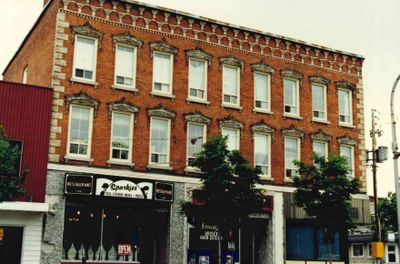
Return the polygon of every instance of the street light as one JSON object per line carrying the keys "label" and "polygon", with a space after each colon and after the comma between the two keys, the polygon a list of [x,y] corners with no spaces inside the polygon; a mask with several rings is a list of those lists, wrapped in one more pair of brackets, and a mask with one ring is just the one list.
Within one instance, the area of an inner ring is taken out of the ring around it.
{"label": "street light", "polygon": [[[398,235],[400,235],[400,186],[398,170],[398,165],[397,161],[399,156],[400,156],[400,152],[398,152],[398,148],[396,136],[396,123],[394,113],[394,97],[395,91],[397,84],[400,79],[400,75],[398,75],[393,85],[392,91],[391,92],[390,107],[391,113],[392,135],[392,146],[394,170],[395,183],[396,199],[397,215],[398,225],[397,229],[398,231]],[[400,238],[398,241],[399,245],[399,250],[400,248]]]}

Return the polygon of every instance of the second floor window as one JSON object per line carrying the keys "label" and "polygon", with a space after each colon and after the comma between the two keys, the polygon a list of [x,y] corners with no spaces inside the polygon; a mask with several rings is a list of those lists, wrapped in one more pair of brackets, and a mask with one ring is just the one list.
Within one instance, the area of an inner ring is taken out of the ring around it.
{"label": "second floor window", "polygon": [[85,157],[89,158],[90,156],[91,137],[92,129],[92,108],[83,107],[72,105],[71,104],[70,113],[69,135],[68,142],[68,155]]}
{"label": "second floor window", "polygon": [[352,124],[352,113],[351,96],[351,92],[352,91],[348,90],[339,89],[338,91],[339,109],[339,123],[350,125]]}
{"label": "second floor window", "polygon": [[228,137],[227,144],[227,149],[230,151],[235,150],[239,150],[240,146],[240,131],[239,129],[227,128],[222,128],[222,135]]}
{"label": "second floor window", "polygon": [[201,152],[203,143],[205,142],[205,131],[206,127],[204,124],[188,123],[187,130],[187,165],[191,167],[195,156],[195,154]]}
{"label": "second floor window", "polygon": [[315,141],[317,140],[313,141],[313,152],[319,156],[322,157],[327,158],[328,154],[328,144],[327,142],[319,141]]}
{"label": "second floor window", "polygon": [[255,135],[254,133],[254,166],[260,170],[262,175],[262,176],[266,177],[270,176],[269,155],[270,147],[269,136],[265,134],[260,134],[256,133]]}
{"label": "second floor window", "polygon": [[206,61],[203,60],[189,59],[189,97],[198,99],[202,100],[206,100],[206,84],[207,79],[206,76],[206,72],[207,66]]}
{"label": "second floor window", "polygon": [[135,84],[135,79],[136,57],[136,49],[125,45],[117,44],[116,47],[115,70],[115,84],[118,85],[134,88]]}
{"label": "second floor window", "polygon": [[170,133],[170,119],[156,118],[152,117],[151,119],[150,152],[150,164],[157,164],[165,166],[169,166],[169,155],[170,149],[169,151],[170,145],[169,139]]}
{"label": "second floor window", "polygon": [[351,178],[354,177],[354,150],[353,146],[345,145],[340,145],[340,155],[344,157],[346,159],[348,168],[348,172],[347,176]]}
{"label": "second floor window", "polygon": [[313,119],[318,120],[327,120],[326,105],[326,87],[321,85],[313,84],[312,85],[312,111]]}
{"label": "second floor window", "polygon": [[269,75],[255,72],[254,74],[255,102],[255,108],[261,110],[270,111],[270,92]]}
{"label": "second floor window", "polygon": [[172,54],[163,53],[159,52],[154,52],[153,76],[153,92],[167,94],[172,94]]}
{"label": "second floor window", "polygon": [[297,80],[286,78],[283,79],[284,91],[284,113],[297,116],[299,115],[299,95],[298,91],[299,89]]}
{"label": "second floor window", "polygon": [[284,146],[285,144],[285,177],[290,178],[298,175],[297,172],[297,168],[295,164],[294,163],[295,160],[300,160],[300,155],[299,146],[300,138],[285,137]]}
{"label": "second floor window", "polygon": [[74,56],[73,69],[73,77],[78,79],[90,81],[94,81],[95,79],[96,58],[97,40],[92,38],[85,37],[77,35],[75,38]]}
{"label": "second floor window", "polygon": [[240,77],[239,76],[239,72],[240,72],[238,67],[233,67],[225,65],[223,67],[223,104],[234,105],[239,106],[240,102],[240,98],[239,94],[240,90],[239,81]]}
{"label": "second floor window", "polygon": [[116,112],[112,112],[112,124],[111,147],[111,159],[113,160],[130,162],[132,154],[132,114],[128,114]]}

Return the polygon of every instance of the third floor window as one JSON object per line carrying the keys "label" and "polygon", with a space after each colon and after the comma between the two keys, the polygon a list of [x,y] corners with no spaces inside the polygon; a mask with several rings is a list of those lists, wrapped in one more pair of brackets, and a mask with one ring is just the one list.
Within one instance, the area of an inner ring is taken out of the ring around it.
{"label": "third floor window", "polygon": [[290,115],[299,116],[300,112],[299,111],[299,84],[298,80],[286,78],[283,79],[284,91],[284,113]]}
{"label": "third floor window", "polygon": [[351,90],[340,89],[338,90],[339,110],[339,123],[346,125],[352,125],[352,101]]}
{"label": "third floor window", "polygon": [[189,59],[189,98],[199,99],[202,100],[206,100],[207,98],[207,63],[205,60]]}
{"label": "third floor window", "polygon": [[240,72],[238,67],[234,67],[225,65],[223,67],[223,104],[237,106],[241,105],[240,104],[240,75],[239,77]]}
{"label": "third floor window", "polygon": [[255,109],[259,110],[270,111],[270,79],[269,75],[261,73],[255,72],[254,74],[255,104]]}
{"label": "third floor window", "polygon": [[115,70],[115,79],[114,81],[116,85],[128,88],[135,88],[136,62],[136,48],[124,45],[118,44],[116,45]]}
{"label": "third floor window", "polygon": [[73,77],[79,80],[83,80],[90,81],[94,82],[95,80],[96,69],[97,39],[86,37],[81,36],[77,35],[75,38],[74,56],[73,67]]}
{"label": "third floor window", "polygon": [[172,71],[173,55],[171,54],[159,52],[154,52],[153,73],[153,92],[158,93],[170,95],[172,94]]}
{"label": "third floor window", "polygon": [[326,94],[326,87],[322,85],[316,84],[312,84],[312,118],[317,121],[326,121],[327,119]]}

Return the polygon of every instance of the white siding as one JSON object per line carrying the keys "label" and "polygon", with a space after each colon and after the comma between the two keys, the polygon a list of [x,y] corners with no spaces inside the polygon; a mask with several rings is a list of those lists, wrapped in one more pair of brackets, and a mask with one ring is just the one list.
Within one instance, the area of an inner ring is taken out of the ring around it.
{"label": "white siding", "polygon": [[20,212],[4,211],[0,211],[0,225],[9,226],[15,226],[24,227],[23,234],[23,241],[21,259],[21,264],[39,264],[40,262],[41,243],[42,237],[42,220],[43,214],[41,213]]}

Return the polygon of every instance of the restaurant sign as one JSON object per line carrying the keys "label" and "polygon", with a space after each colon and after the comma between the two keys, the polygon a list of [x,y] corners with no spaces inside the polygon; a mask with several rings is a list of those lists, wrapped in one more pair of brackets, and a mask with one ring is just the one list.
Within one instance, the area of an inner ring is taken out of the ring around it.
{"label": "restaurant sign", "polygon": [[160,182],[156,182],[155,185],[155,200],[159,201],[172,202],[173,202],[173,195],[174,185],[171,183]]}
{"label": "restaurant sign", "polygon": [[71,175],[67,174],[65,180],[65,194],[69,194],[92,195],[93,191],[93,176],[91,175]]}
{"label": "restaurant sign", "polygon": [[96,178],[96,190],[95,194],[98,196],[110,197],[123,198],[127,198],[138,199],[149,200],[153,199],[153,182],[143,181],[138,182],[128,179],[118,179],[100,178]]}

